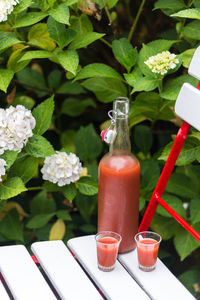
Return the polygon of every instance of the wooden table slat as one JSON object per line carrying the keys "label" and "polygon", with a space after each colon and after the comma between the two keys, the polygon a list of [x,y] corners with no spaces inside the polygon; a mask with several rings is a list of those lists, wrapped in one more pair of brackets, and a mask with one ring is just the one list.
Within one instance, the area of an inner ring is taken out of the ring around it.
{"label": "wooden table slat", "polygon": [[119,255],[118,259],[127,269],[129,272],[146,291],[150,296],[154,300],[167,300],[171,299],[192,300],[196,300],[192,295],[185,287],[169,270],[161,261],[159,258],[157,262],[156,269],[150,272],[145,272],[139,269],[138,266],[137,254],[137,250],[135,250],[125,254]]}
{"label": "wooden table slat", "polygon": [[139,286],[118,261],[114,270],[110,272],[104,272],[99,270],[97,266],[96,244],[94,236],[86,236],[78,238],[74,238],[68,241],[68,245],[77,258],[97,285],[102,291],[105,296],[109,299],[114,300],[120,300],[124,299],[129,300],[148,300],[150,299],[147,295]]}
{"label": "wooden table slat", "polygon": [[7,292],[4,287],[0,279],[0,299],[3,300],[10,300],[9,296],[8,296]]}
{"label": "wooden table slat", "polygon": [[0,270],[15,300],[37,300],[41,299],[56,300],[56,298],[38,268],[33,261],[31,257],[26,249],[23,245],[17,245],[13,246],[4,246],[0,247]]}
{"label": "wooden table slat", "polygon": [[55,288],[58,294],[63,300],[67,299],[74,300],[84,299],[91,300],[102,300],[102,297],[93,284],[72,255],[65,245],[62,241],[47,241],[43,242],[37,242],[32,245],[31,248],[34,254],[38,260],[40,264],[46,273],[51,282]]}

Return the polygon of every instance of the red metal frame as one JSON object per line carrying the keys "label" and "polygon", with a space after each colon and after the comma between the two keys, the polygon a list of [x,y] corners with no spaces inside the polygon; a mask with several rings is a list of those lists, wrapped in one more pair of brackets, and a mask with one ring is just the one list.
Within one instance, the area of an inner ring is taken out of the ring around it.
{"label": "red metal frame", "polygon": [[[183,122],[178,132],[172,148],[164,167],[161,174],[146,211],[139,227],[139,232],[148,230],[149,227],[157,208],[158,204],[162,205],[162,207],[168,211],[172,216],[174,218],[197,240],[200,242],[200,234],[196,231],[181,217],[177,213],[161,198],[166,186],[172,172],[177,159],[187,137],[190,125],[184,121]],[[200,89],[200,81],[196,89]]]}

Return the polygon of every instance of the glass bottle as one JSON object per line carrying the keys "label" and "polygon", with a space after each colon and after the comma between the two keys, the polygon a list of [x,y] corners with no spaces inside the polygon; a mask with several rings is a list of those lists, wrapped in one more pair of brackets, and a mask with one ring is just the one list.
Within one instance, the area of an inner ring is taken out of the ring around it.
{"label": "glass bottle", "polygon": [[99,184],[98,207],[98,232],[107,230],[119,233],[122,237],[122,241],[120,245],[119,252],[122,253],[127,252],[135,248],[134,236],[138,230],[139,202],[140,178],[140,165],[138,160],[131,152],[128,124],[129,108],[129,99],[122,97],[115,100],[113,105],[115,124],[114,133],[115,131],[115,137],[110,146],[109,153],[102,158],[99,164]]}

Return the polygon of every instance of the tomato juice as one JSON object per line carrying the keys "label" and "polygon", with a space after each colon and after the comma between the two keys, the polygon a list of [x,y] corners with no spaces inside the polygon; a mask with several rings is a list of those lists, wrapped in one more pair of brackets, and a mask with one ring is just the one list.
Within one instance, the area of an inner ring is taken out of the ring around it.
{"label": "tomato juice", "polygon": [[100,238],[97,242],[97,257],[99,265],[105,267],[111,267],[115,264],[117,256],[118,250],[118,240],[112,237],[102,237],[104,238]]}
{"label": "tomato juice", "polygon": [[137,159],[131,155],[113,155],[107,154],[101,159],[99,166],[99,186],[98,209],[98,231],[110,230],[119,233],[122,237],[122,242],[120,243],[119,250],[120,253],[131,251],[135,246],[134,236],[138,230],[139,199],[140,181],[140,165]]}
{"label": "tomato juice", "polygon": [[151,238],[145,238],[137,242],[137,247],[138,259],[139,265],[143,266],[144,267],[152,267],[156,264],[158,253],[159,246],[159,242],[158,241]]}

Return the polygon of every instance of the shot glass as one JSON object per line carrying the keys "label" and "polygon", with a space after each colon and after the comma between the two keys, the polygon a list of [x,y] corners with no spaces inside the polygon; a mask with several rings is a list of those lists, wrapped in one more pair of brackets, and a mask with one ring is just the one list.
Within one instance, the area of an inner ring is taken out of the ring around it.
{"label": "shot glass", "polygon": [[136,243],[138,258],[138,264],[140,269],[147,272],[154,270],[156,266],[156,264],[158,253],[160,243],[162,239],[160,235],[154,232],[148,231],[143,231],[135,235],[135,239]]}
{"label": "shot glass", "polygon": [[95,237],[96,241],[97,251],[97,258],[98,268],[103,271],[108,272],[113,270],[115,266],[116,261],[120,242],[121,242],[121,236],[117,233],[110,231],[103,231],[98,233],[97,233]]}

